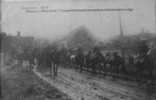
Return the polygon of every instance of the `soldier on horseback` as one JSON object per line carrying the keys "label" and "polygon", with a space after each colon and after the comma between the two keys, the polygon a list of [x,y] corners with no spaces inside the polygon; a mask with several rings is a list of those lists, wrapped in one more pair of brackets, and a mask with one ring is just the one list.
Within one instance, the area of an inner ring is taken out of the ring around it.
{"label": "soldier on horseback", "polygon": [[112,67],[112,71],[116,74],[114,75],[113,76],[114,79],[119,75],[122,63],[122,59],[117,52],[114,52],[113,55]]}
{"label": "soldier on horseback", "polygon": [[80,47],[77,51],[76,61],[79,68],[80,68],[80,72],[82,72],[84,65],[84,57],[83,52],[81,48]]}
{"label": "soldier on horseback", "polygon": [[137,71],[138,75],[138,77],[137,75],[138,79],[142,78],[146,78],[148,80],[153,80],[153,75],[154,63],[151,58],[149,53],[150,49],[148,45],[147,46],[147,41],[143,40],[143,42],[142,40],[139,46],[139,55],[137,59],[138,59],[136,63],[136,65],[138,69]]}
{"label": "soldier on horseback", "polygon": [[91,57],[90,59],[91,53],[91,51],[89,51],[85,57],[86,60],[85,65],[87,67],[87,71],[89,71],[91,66],[91,62],[90,64],[91,60]]}

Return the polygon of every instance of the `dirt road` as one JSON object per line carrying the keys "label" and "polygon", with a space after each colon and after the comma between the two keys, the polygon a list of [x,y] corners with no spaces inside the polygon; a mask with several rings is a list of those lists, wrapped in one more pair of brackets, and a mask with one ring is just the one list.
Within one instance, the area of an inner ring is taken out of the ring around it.
{"label": "dirt road", "polygon": [[60,68],[59,71],[58,77],[54,80],[49,76],[49,72],[42,72],[42,74],[36,70],[33,71],[42,79],[51,84],[51,85],[56,87],[63,92],[68,94],[74,100],[146,100],[146,96],[144,92],[136,87],[131,87],[127,85],[120,84],[116,82],[114,82],[100,78],[91,76],[91,75],[85,73],[81,73],[74,71],[76,70],[70,69]]}

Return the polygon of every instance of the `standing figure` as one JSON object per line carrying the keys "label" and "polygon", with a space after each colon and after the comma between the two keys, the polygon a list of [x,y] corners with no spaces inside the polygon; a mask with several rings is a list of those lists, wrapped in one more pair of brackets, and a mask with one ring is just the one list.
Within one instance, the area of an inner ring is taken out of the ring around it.
{"label": "standing figure", "polygon": [[113,55],[112,68],[113,73],[115,73],[113,76],[114,79],[118,77],[120,72],[120,69],[123,70],[123,67],[122,62],[123,64],[122,59],[117,52],[114,52]]}
{"label": "standing figure", "polygon": [[57,54],[59,54],[56,50],[56,48],[52,54],[53,58],[53,74],[54,80],[56,76],[57,78],[58,70],[59,59],[59,55]]}

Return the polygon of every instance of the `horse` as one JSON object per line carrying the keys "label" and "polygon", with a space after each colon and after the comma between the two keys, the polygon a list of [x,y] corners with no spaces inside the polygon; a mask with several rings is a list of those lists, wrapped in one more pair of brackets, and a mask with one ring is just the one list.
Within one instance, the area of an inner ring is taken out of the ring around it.
{"label": "horse", "polygon": [[155,66],[153,60],[152,60],[150,55],[146,55],[136,58],[138,59],[136,63],[135,64],[136,68],[137,66],[137,72],[136,70],[137,76],[137,80],[141,82],[142,81],[144,80],[144,82],[147,80],[151,80],[151,82],[154,78],[153,74],[154,66]]}

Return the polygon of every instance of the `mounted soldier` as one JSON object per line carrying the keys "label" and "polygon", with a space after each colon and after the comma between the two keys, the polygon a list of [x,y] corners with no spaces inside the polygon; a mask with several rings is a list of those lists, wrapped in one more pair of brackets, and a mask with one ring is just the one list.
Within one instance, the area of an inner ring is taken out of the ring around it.
{"label": "mounted soldier", "polygon": [[92,71],[92,73],[96,73],[96,56],[95,52],[91,51],[89,58],[89,62],[90,60],[89,65]]}
{"label": "mounted soldier", "polygon": [[91,51],[89,51],[85,57],[86,61],[85,59],[85,66],[87,67],[87,71],[89,71],[91,66],[91,60],[90,55],[91,57]]}
{"label": "mounted soldier", "polygon": [[95,66],[97,71],[101,72],[102,71],[104,66],[103,67],[104,62],[103,64],[104,58],[102,54],[99,49],[100,48],[95,47],[93,51],[95,53],[95,57],[96,63],[95,61],[96,66]]}
{"label": "mounted soldier", "polygon": [[153,80],[153,76],[154,62],[152,58],[151,60],[151,56],[150,53],[151,47],[150,49],[147,43],[148,42],[144,40],[142,41],[141,42],[139,48],[139,55],[137,59],[139,60],[136,62],[136,65],[138,68],[137,72],[138,74],[137,78],[140,79],[146,78],[146,81],[148,79],[149,80]]}
{"label": "mounted soldier", "polygon": [[100,70],[98,69],[102,69],[100,67],[102,66],[100,65],[102,62],[102,55],[100,51],[97,47],[94,47],[90,54],[90,58],[89,56],[90,62],[90,66],[92,69],[93,74],[94,73],[98,73],[96,72]]}
{"label": "mounted soldier", "polygon": [[115,53],[114,51],[113,55],[112,66],[112,70],[114,74],[115,72],[115,75],[113,75],[114,80],[118,75],[120,71],[121,59],[121,58],[116,51]]}
{"label": "mounted soldier", "polygon": [[84,65],[84,57],[83,52],[81,48],[80,47],[77,51],[76,62],[79,68],[80,68],[80,72],[82,72]]}
{"label": "mounted soldier", "polygon": [[111,54],[112,53],[108,52],[105,54],[105,65],[104,63],[105,67],[104,66],[105,69],[104,71],[105,73],[106,76],[110,71],[111,73],[111,67],[112,63]]}

